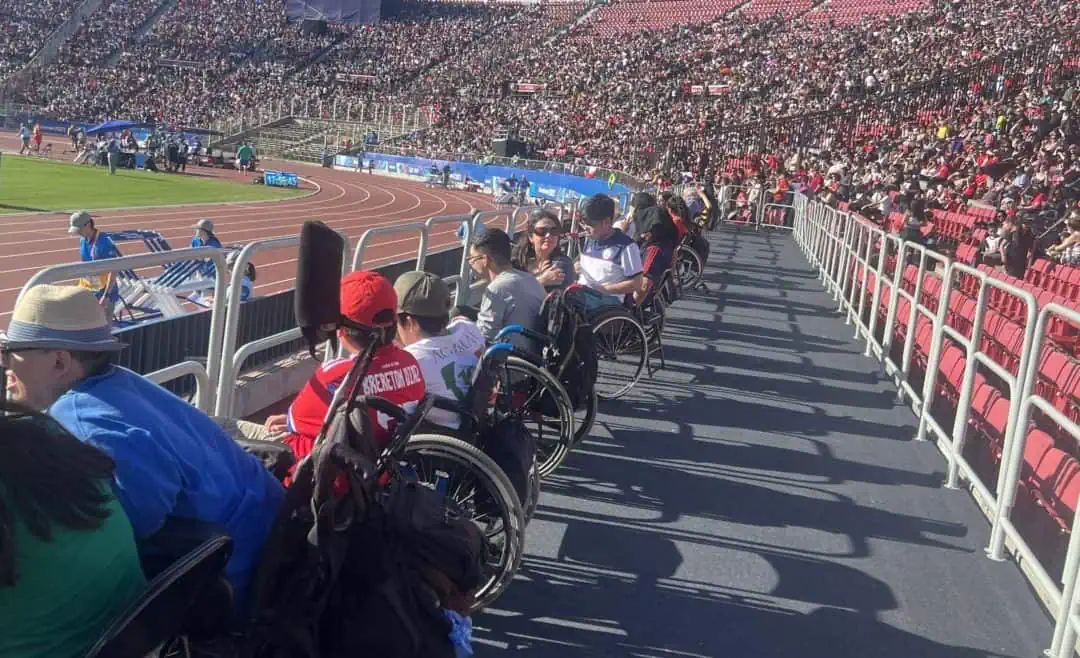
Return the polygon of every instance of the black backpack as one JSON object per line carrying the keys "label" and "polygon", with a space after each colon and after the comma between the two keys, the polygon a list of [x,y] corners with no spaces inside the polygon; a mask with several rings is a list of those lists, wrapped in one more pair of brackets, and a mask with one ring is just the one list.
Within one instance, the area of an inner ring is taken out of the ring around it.
{"label": "black backpack", "polygon": [[[240,655],[244,658],[340,658],[363,655],[391,658],[453,658],[454,651],[449,638],[451,627],[442,610],[447,598],[457,591],[467,594],[480,581],[487,542],[476,527],[440,495],[417,484],[393,480],[388,488],[380,489],[375,465],[380,452],[373,439],[368,410],[362,401],[335,415],[325,437],[298,467],[266,546],[253,586],[251,623]],[[349,484],[342,496],[342,479]]]}
{"label": "black backpack", "polygon": [[[586,312],[587,306],[579,286],[573,285],[563,290],[555,290],[547,296],[540,310],[541,325],[553,341],[543,349],[545,366],[564,387],[575,410],[583,409],[594,388],[598,369],[598,365],[591,326],[588,321]],[[554,410],[551,415],[558,415]]]}

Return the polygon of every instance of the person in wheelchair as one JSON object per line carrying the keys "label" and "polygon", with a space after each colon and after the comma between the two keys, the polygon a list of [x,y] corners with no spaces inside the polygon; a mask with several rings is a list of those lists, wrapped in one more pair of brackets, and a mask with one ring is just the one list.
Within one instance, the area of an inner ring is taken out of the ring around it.
{"label": "person in wheelchair", "polygon": [[[529,273],[514,268],[512,262],[512,250],[510,237],[502,229],[490,228],[479,235],[469,249],[468,263],[480,279],[486,279],[488,284],[484,292],[476,323],[486,341],[492,342],[503,327],[510,325],[520,325],[529,329],[538,329],[540,310],[547,293],[536,277]],[[514,336],[511,342],[528,351],[536,351],[532,341],[521,336]]]}
{"label": "person in wheelchair", "polygon": [[0,463],[0,658],[74,658],[83,656],[101,633],[146,587],[132,526],[111,485],[115,466],[110,456],[76,439],[48,416],[7,403],[0,418],[0,444],[5,458]]}
{"label": "person in wheelchair", "polygon": [[[449,286],[437,275],[419,271],[410,271],[399,276],[393,287],[397,296],[397,335],[405,350],[416,359],[422,370],[427,393],[465,403],[472,383],[473,375],[485,348],[485,340],[476,324],[461,316],[449,320],[452,301]],[[429,412],[425,420],[430,423],[455,430],[460,427],[460,415],[445,409],[435,407]]]}
{"label": "person in wheelchair", "polygon": [[[420,366],[413,356],[393,343],[395,333],[398,299],[393,286],[381,274],[371,271],[357,271],[341,279],[340,304],[344,327],[337,333],[350,356],[325,363],[303,387],[285,414],[270,416],[265,423],[266,434],[254,436],[244,432],[247,439],[279,439],[290,447],[298,461],[309,455],[321,428],[334,393],[351,368],[356,358],[367,346],[366,336],[372,328],[384,330],[383,340],[377,348],[362,384],[364,395],[381,397],[411,413],[425,394],[425,380]],[[370,413],[376,442],[380,448],[386,445],[391,435],[389,420],[372,409]]]}
{"label": "person in wheelchair", "polygon": [[614,199],[604,194],[597,194],[587,200],[583,209],[582,218],[589,236],[583,247],[580,259],[576,265],[579,275],[578,284],[621,298],[630,295],[636,303],[646,291],[640,248],[630,237],[613,227],[616,212]]}
{"label": "person in wheelchair", "polygon": [[648,285],[655,285],[672,266],[676,249],[678,244],[677,230],[669,212],[658,206],[650,194],[648,198],[639,200],[643,204],[643,210],[638,211],[636,222],[639,228],[639,239],[643,254],[643,267]]}
{"label": "person in wheelchair", "polygon": [[513,264],[515,268],[526,271],[534,275],[546,291],[565,288],[572,282],[574,273],[572,261],[563,254],[559,244],[561,228],[557,215],[539,207],[531,212],[525,231],[519,238],[513,249]]}
{"label": "person in wheelchair", "polygon": [[254,457],[233,442],[213,419],[162,387],[112,362],[114,355],[125,347],[116,337],[92,293],[79,287],[43,285],[33,287],[16,304],[7,333],[0,343],[8,373],[8,391],[13,402],[44,410],[77,438],[104,451],[116,461],[115,490],[140,541],[151,538],[173,517],[214,523],[226,528],[236,547],[226,569],[238,605],[243,605],[246,589],[285,492],[275,477]]}

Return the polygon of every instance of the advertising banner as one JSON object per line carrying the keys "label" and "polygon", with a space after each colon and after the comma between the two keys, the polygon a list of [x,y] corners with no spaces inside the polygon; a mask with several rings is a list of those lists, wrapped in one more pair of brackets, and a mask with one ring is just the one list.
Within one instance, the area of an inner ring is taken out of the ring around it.
{"label": "advertising banner", "polygon": [[[585,177],[568,174],[531,170],[506,166],[441,160],[384,154],[366,153],[359,163],[366,170],[369,158],[375,162],[375,170],[389,174],[400,176],[423,182],[427,180],[430,167],[435,166],[441,171],[448,164],[451,169],[451,181],[460,184],[468,182],[485,185],[491,192],[499,195],[503,194],[502,183],[513,175],[518,179],[527,178],[529,182],[528,193],[530,197],[558,202],[572,202],[599,193],[611,195],[623,206],[627,203],[631,192],[628,187],[605,177],[601,180],[596,177],[597,170],[593,167]],[[334,166],[340,169],[355,170],[354,161],[356,156],[337,156]]]}
{"label": "advertising banner", "polygon": [[512,85],[512,90],[518,93],[525,93],[530,94],[537,93],[544,90],[546,88],[546,84],[523,82],[517,82]]}
{"label": "advertising banner", "polygon": [[281,172],[268,170],[263,173],[264,184],[270,186],[285,187],[289,187],[293,188],[298,187],[298,175],[292,172]]}

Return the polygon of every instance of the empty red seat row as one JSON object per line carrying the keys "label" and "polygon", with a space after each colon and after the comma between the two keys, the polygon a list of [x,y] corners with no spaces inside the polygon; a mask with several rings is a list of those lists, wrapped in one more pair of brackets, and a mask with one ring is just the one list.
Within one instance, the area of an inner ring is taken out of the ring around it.
{"label": "empty red seat row", "polygon": [[1052,436],[1036,428],[1029,432],[1025,445],[1021,484],[1064,530],[1069,530],[1076,511],[1077,500],[1080,495],[1080,463],[1074,457],[1055,445]]}
{"label": "empty red seat row", "polygon": [[[1062,433],[1048,418],[1037,412],[1033,415],[1024,451],[1021,488],[1061,529],[1071,527],[1080,490],[1080,449],[1070,437],[1055,445],[1053,437]],[[1010,390],[991,372],[975,367],[966,421],[969,441],[982,446],[997,463],[1001,460],[1010,413]],[[992,288],[987,293],[979,350],[1017,377],[1025,336],[1023,303],[1017,296]],[[1080,421],[1080,362],[1072,355],[1069,346],[1046,341],[1038,358],[1035,392],[1068,417]],[[934,413],[947,413],[938,420],[949,430],[949,420],[956,413],[968,360],[967,349],[947,336],[943,339],[936,377]],[[916,377],[926,374],[933,337],[933,320],[921,312],[912,317],[911,301],[902,296],[897,301],[892,341],[895,356],[902,350],[909,330],[913,331],[911,374]],[[946,323],[971,339],[980,280],[969,275],[959,275],[947,302]],[[923,272],[919,302],[931,310],[940,305],[944,280],[935,272]],[[851,262],[852,291],[859,295],[864,289],[871,304],[875,273]],[[1022,282],[995,271],[987,272],[1019,288],[1023,284],[1040,305],[1062,299],[1027,282]],[[892,292],[891,285],[882,285],[877,308],[867,309],[878,314],[877,326],[882,328]],[[911,295],[919,278],[919,267],[905,263],[900,284]],[[899,265],[894,258],[889,261],[888,271]]]}
{"label": "empty red seat row", "polygon": [[1043,259],[1037,259],[1028,270],[1025,275],[1025,280],[1039,287],[1066,298],[1070,302],[1080,302],[1080,267],[1059,264]]}

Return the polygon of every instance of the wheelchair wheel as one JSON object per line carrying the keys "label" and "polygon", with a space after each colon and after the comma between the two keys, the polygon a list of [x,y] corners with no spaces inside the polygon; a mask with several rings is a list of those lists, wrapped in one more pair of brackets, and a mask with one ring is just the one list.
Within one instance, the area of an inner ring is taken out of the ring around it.
{"label": "wheelchair wheel", "polygon": [[614,307],[600,311],[591,321],[598,363],[597,380],[595,386],[595,395],[601,399],[617,399],[630,391],[639,379],[647,364],[648,356],[648,340],[644,329],[624,307]]}
{"label": "wheelchair wheel", "polygon": [[536,459],[541,477],[546,477],[556,470],[566,458],[574,440],[574,414],[569,397],[562,386],[547,370],[519,357],[509,356],[506,365],[506,380],[516,393],[512,397],[514,409],[497,409],[503,413],[515,413],[521,409],[522,418],[537,440],[537,452]]}
{"label": "wheelchair wheel", "polygon": [[488,539],[491,548],[487,561],[490,578],[476,592],[472,610],[481,609],[496,600],[509,585],[521,562],[523,548],[525,519],[523,509],[512,484],[503,471],[481,450],[463,441],[451,437],[428,434],[418,434],[410,437],[400,461],[423,484],[444,493],[470,515]]}
{"label": "wheelchair wheel", "polygon": [[684,245],[678,247],[677,258],[677,274],[681,287],[685,289],[692,289],[700,282],[704,267],[700,255],[693,249]]}

